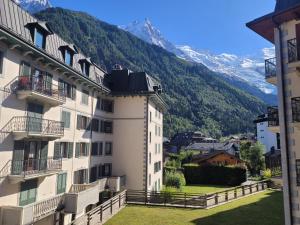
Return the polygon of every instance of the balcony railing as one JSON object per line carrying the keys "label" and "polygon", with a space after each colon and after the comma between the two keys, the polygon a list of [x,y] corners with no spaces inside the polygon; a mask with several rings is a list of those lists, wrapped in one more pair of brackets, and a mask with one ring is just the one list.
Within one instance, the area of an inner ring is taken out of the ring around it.
{"label": "balcony railing", "polygon": [[8,132],[26,132],[26,133],[49,136],[63,136],[64,134],[64,123],[59,121],[56,121],[45,119],[35,117],[25,116],[17,116],[12,119],[6,128]]}
{"label": "balcony railing", "polygon": [[290,63],[294,62],[299,61],[299,55],[300,57],[299,53],[300,47],[298,43],[297,44],[297,39],[295,38],[296,39],[292,39],[287,41],[288,49],[288,62]]}
{"label": "balcony railing", "polygon": [[66,97],[64,91],[64,89],[52,83],[52,81],[48,81],[46,75],[42,74],[38,75],[40,76],[22,76],[22,75],[18,77],[17,91],[32,91],[46,96],[54,99],[58,101],[64,102],[66,101]]}
{"label": "balcony railing", "polygon": [[275,107],[268,107],[268,126],[271,127],[275,127],[279,126],[279,118],[278,107],[274,106]]}
{"label": "balcony railing", "polygon": [[275,77],[276,75],[276,58],[271,58],[266,60],[265,61],[265,72],[266,78]]}
{"label": "balcony railing", "polygon": [[51,157],[43,159],[38,159],[18,160],[13,160],[11,163],[11,175],[17,176],[21,176],[25,177],[31,175],[36,175],[40,173],[45,173],[53,171],[58,171],[62,169],[62,160],[61,158],[57,159],[55,159]]}

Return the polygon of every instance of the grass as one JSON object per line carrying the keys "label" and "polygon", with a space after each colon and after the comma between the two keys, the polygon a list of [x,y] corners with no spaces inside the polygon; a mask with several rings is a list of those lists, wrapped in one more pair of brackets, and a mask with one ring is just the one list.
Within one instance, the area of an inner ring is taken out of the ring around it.
{"label": "grass", "polygon": [[218,207],[207,210],[201,209],[183,209],[175,208],[153,207],[129,205],[105,224],[106,225],[187,225],[280,225],[284,224],[283,215],[283,197],[281,192],[266,191],[262,193],[244,198]]}

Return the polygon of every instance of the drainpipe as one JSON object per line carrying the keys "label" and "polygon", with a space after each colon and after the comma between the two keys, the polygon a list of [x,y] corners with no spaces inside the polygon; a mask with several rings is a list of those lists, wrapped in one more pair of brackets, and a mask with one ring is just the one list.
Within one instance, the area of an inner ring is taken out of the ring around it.
{"label": "drainpipe", "polygon": [[[145,191],[149,190],[148,189],[148,159],[149,161],[148,157],[149,153],[148,153],[149,137],[149,117],[148,119],[149,115],[149,96],[145,97],[147,98],[146,115],[146,119],[145,117],[146,121],[146,160],[145,164],[146,168],[145,187]],[[152,140],[152,137],[151,138]]]}
{"label": "drainpipe", "polygon": [[274,40],[278,40],[279,52],[277,55],[277,62],[279,62],[277,68],[277,79],[279,92],[278,93],[278,97],[279,105],[281,102],[281,107],[279,107],[279,113],[281,119],[280,124],[281,122],[281,128],[280,132],[281,138],[281,150],[286,149],[283,153],[282,161],[282,165],[283,169],[286,165],[286,168],[282,170],[283,178],[286,177],[284,190],[284,202],[285,208],[288,213],[285,212],[285,225],[292,225],[293,223],[292,207],[291,188],[290,165],[290,155],[288,141],[288,122],[286,108],[286,104],[285,93],[286,89],[285,87],[286,83],[284,77],[283,49],[282,42],[282,30],[279,24],[272,18],[275,25],[275,36],[278,37]]}

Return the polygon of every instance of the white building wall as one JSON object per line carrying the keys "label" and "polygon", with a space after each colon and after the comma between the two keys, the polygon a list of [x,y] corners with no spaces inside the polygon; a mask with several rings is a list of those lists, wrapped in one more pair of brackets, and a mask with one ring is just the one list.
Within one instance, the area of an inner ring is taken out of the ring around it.
{"label": "white building wall", "polygon": [[273,146],[276,150],[278,150],[277,145],[277,134],[272,132],[268,129],[268,122],[266,121],[262,122],[260,122],[256,124],[257,126],[257,141],[258,141],[264,145],[265,149],[265,153],[269,152]]}

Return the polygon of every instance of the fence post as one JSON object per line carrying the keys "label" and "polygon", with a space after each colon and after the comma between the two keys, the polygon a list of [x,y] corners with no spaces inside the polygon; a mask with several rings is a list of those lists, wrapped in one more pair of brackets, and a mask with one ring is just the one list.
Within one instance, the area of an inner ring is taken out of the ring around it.
{"label": "fence post", "polygon": [[119,209],[121,206],[121,195],[119,193]]}
{"label": "fence post", "polygon": [[245,188],[246,187],[242,186],[242,195],[245,196]]}
{"label": "fence post", "polygon": [[250,194],[252,194],[252,185],[250,185]]}
{"label": "fence post", "polygon": [[112,215],[113,212],[113,201],[111,199],[110,204],[110,209]]}
{"label": "fence post", "polygon": [[145,191],[145,206],[147,203],[147,191]]}
{"label": "fence post", "polygon": [[90,222],[91,218],[89,212],[87,215],[87,225],[90,225]]}
{"label": "fence post", "polygon": [[125,203],[127,204],[128,195],[128,191],[126,189],[125,194]]}
{"label": "fence post", "polygon": [[225,202],[229,201],[228,200],[228,191],[226,191],[225,194]]}
{"label": "fence post", "polygon": [[215,196],[215,205],[219,204],[218,203],[218,193],[216,193]]}
{"label": "fence post", "polygon": [[235,187],[234,192],[234,197],[236,200],[237,196],[237,189]]}
{"label": "fence post", "polygon": [[259,183],[257,183],[257,184],[256,188],[258,193],[259,190]]}
{"label": "fence post", "polygon": [[100,211],[100,222],[102,222],[103,216],[103,207],[102,209],[103,206],[101,204]]}
{"label": "fence post", "polygon": [[208,206],[207,202],[208,200],[207,199],[207,195],[205,193],[204,198],[204,208],[207,208],[207,204]]}
{"label": "fence post", "polygon": [[187,197],[185,192],[184,195],[184,205],[186,209],[187,201]]}

